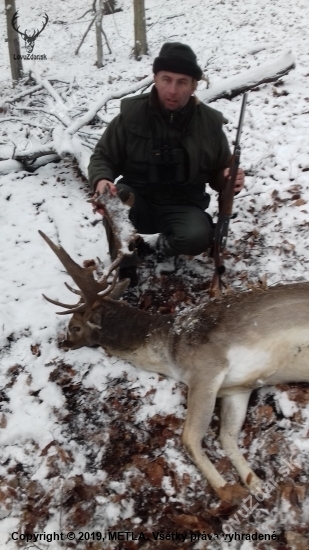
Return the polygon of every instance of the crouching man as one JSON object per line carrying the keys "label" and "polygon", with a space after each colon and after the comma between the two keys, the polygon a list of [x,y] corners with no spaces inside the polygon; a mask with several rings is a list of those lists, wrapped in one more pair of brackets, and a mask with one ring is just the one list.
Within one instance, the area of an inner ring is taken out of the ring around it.
{"label": "crouching man", "polygon": [[[215,191],[220,191],[227,182],[231,155],[227,140],[222,128],[223,118],[221,113],[200,102],[194,94],[198,82],[202,76],[202,69],[198,66],[196,56],[189,46],[176,42],[164,44],[153,64],[154,84],[150,93],[138,95],[121,100],[121,113],[111,121],[97,145],[89,163],[89,182],[94,192],[102,193],[108,190],[113,194],[133,192],[134,203],[130,211],[130,218],[137,231],[144,234],[160,233],[158,247],[165,256],[188,255],[197,255],[208,249],[212,244],[214,232],[211,216],[205,212],[209,204],[210,198],[205,189],[207,183]],[[107,220],[104,220],[111,257],[115,257],[114,241]],[[130,275],[133,283],[134,267],[124,264],[120,270],[120,279]],[[239,192],[244,186],[244,171],[239,168],[234,191]],[[115,186],[114,180],[122,176]]]}

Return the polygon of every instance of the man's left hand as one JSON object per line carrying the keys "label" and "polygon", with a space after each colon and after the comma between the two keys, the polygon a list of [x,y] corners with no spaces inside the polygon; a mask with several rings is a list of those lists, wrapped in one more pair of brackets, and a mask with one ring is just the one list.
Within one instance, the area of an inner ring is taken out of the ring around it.
{"label": "man's left hand", "polygon": [[[244,172],[242,168],[238,168],[238,170],[235,183],[234,192],[236,193],[238,193],[243,189],[244,185],[245,176],[244,178]],[[227,180],[230,174],[230,168],[226,168],[223,173],[223,175]]]}

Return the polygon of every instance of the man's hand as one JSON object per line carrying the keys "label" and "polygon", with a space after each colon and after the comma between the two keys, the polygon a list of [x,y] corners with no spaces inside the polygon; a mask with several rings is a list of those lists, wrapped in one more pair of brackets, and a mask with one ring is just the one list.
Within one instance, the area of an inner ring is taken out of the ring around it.
{"label": "man's hand", "polygon": [[[244,185],[245,176],[244,178],[244,172],[242,168],[238,168],[238,170],[235,183],[234,192],[236,193],[238,193],[243,189]],[[230,174],[230,168],[226,168],[223,173],[223,175],[227,180]]]}
{"label": "man's hand", "polygon": [[117,189],[115,185],[111,182],[109,180],[103,179],[104,180],[99,180],[96,186],[96,190],[95,194],[102,194],[109,190],[112,195],[115,196],[117,195]]}
{"label": "man's hand", "polygon": [[[116,196],[117,194],[117,189],[115,185],[111,182],[108,180],[103,179],[98,181],[94,195],[91,198],[89,202],[94,201],[92,200],[97,199],[98,195],[103,194],[107,192],[111,192],[111,195]],[[104,209],[97,206],[94,207],[94,212],[96,212],[103,216],[105,215]]]}

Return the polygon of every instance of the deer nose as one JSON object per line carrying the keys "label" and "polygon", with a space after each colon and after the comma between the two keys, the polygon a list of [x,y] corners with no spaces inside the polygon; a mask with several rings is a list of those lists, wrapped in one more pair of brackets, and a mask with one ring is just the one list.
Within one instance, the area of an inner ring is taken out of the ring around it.
{"label": "deer nose", "polygon": [[69,344],[71,343],[67,340],[63,340],[58,344],[60,345],[58,345],[61,350],[66,351],[70,351],[72,349],[72,345]]}

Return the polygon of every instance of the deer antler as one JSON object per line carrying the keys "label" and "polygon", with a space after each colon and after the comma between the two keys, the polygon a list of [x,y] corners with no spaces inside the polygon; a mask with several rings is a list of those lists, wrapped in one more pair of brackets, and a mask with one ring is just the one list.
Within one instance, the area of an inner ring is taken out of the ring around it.
{"label": "deer antler", "polygon": [[45,19],[45,23],[43,23],[43,28],[42,26],[41,30],[36,30],[38,31],[34,32],[31,38],[36,39],[39,35],[43,31],[47,24],[49,19],[47,14],[45,13],[44,15]]}
{"label": "deer antler", "polygon": [[114,196],[109,191],[98,195],[94,198],[91,198],[88,202],[92,203],[97,210],[99,208],[104,210],[104,215],[111,226],[116,244],[117,250],[125,254],[130,254],[133,252],[129,250],[129,246],[138,236],[138,235],[128,216],[131,205],[132,206],[134,199],[132,193],[128,194],[120,192],[121,194]]}
{"label": "deer antler", "polygon": [[[95,209],[100,209],[104,211],[104,216],[109,222],[114,238],[117,251],[117,257],[108,268],[107,277],[117,268],[119,267],[124,256],[131,256],[134,252],[134,242],[140,237],[129,219],[128,212],[134,201],[134,197],[132,193],[128,194],[128,196],[120,195],[113,196],[110,192],[99,194],[96,198],[91,198],[88,202],[92,203]],[[133,245],[133,251],[129,248]]]}
{"label": "deer antler", "polygon": [[16,32],[20,34],[24,39],[26,35],[26,34],[20,31],[19,30],[19,26],[15,25],[17,24],[18,16],[18,9],[13,16],[12,20],[11,22],[12,26]]}
{"label": "deer antler", "polygon": [[18,9],[14,15],[11,22],[12,26],[16,32],[18,32],[25,40],[26,38],[30,39],[30,38],[34,40],[39,36],[46,26],[49,20],[48,15],[45,13],[44,15],[45,21],[41,30],[33,31],[32,35],[28,36],[27,32],[27,28],[25,32],[21,32],[19,29],[19,26],[17,26],[18,13]]}
{"label": "deer antler", "polygon": [[110,293],[114,284],[114,280],[110,286],[107,281],[109,274],[100,281],[96,281],[93,276],[93,271],[95,270],[95,266],[85,268],[78,265],[67,253],[62,247],[56,245],[41,231],[38,232],[44,239],[59,259],[80,290],[80,291],[73,289],[66,282],[66,285],[71,291],[80,295],[82,300],[83,301],[73,305],[66,304],[50,299],[44,295],[45,299],[50,302],[61,307],[70,308],[64,312],[60,312],[60,314],[67,314],[77,312],[82,312],[93,305],[98,298],[98,295],[103,292]]}

